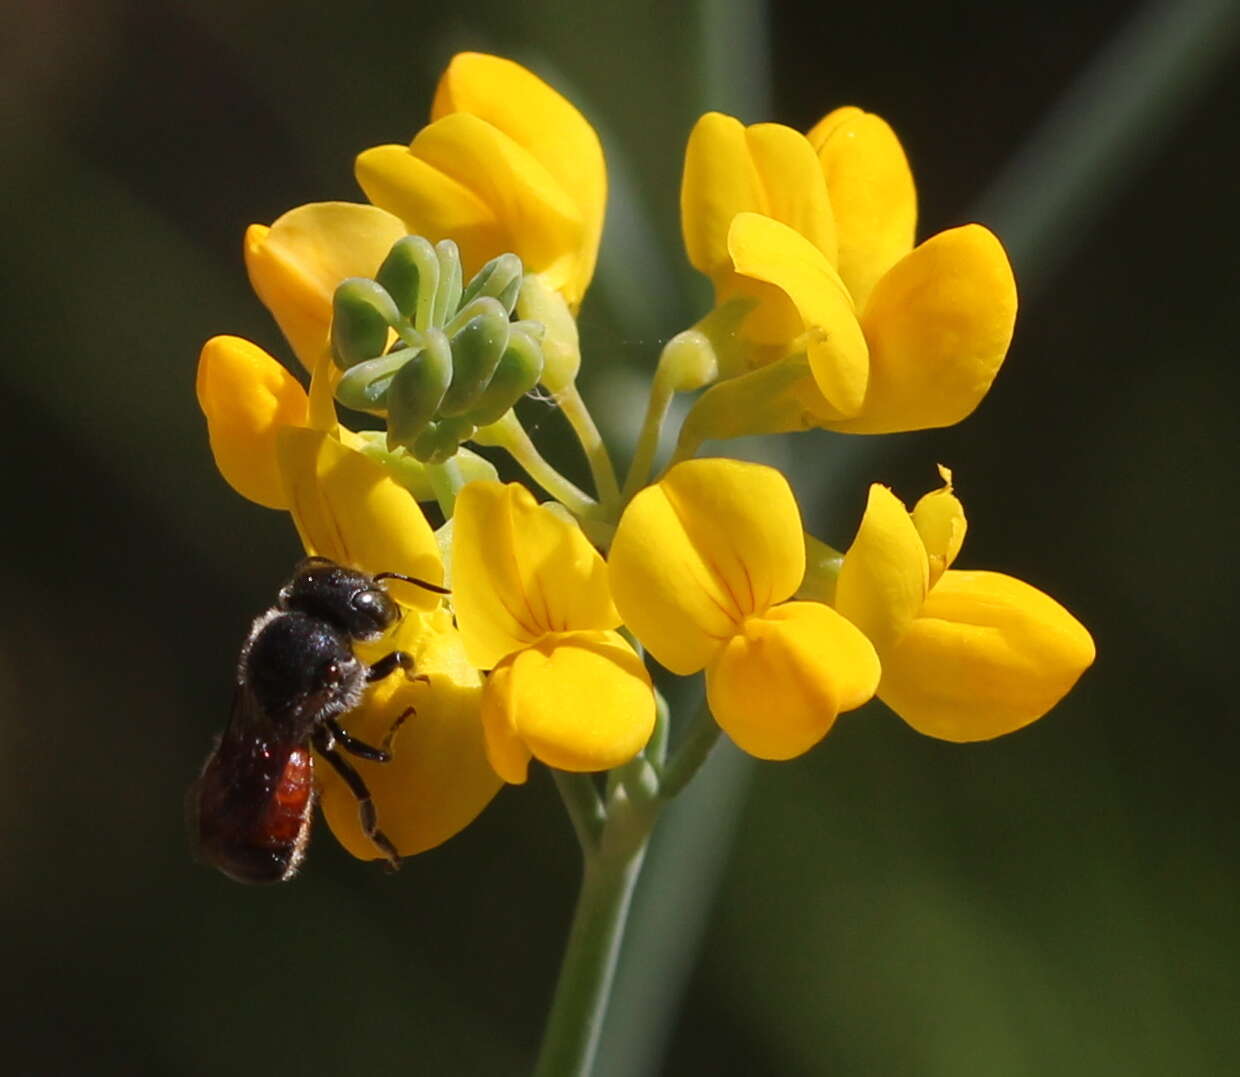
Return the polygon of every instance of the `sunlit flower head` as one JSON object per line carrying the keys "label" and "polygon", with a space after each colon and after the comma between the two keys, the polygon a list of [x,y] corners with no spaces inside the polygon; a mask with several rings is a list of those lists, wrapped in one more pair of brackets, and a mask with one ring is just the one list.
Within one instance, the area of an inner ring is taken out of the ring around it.
{"label": "sunlit flower head", "polygon": [[[748,382],[712,389],[699,407],[705,437],[820,427],[851,433],[880,433],[952,425],[967,416],[986,394],[1006,354],[1014,323],[1017,296],[1010,266],[999,241],[980,224],[942,231],[914,249],[915,191],[904,153],[887,123],[850,106],[828,114],[806,137],[772,123],[746,128],[730,117],[709,113],[696,125],[688,144],[681,200],[683,228],[691,261],[715,282],[717,305],[743,298],[753,304],[741,328],[743,362],[723,371],[734,376],[781,361],[803,362],[800,375],[775,382],[755,371]],[[751,416],[733,419],[726,413],[749,406]]]}
{"label": "sunlit flower head", "polygon": [[1068,692],[1096,656],[1089,632],[1055,600],[1024,582],[999,573],[950,569],[966,533],[963,509],[952,490],[950,472],[943,468],[944,487],[921,498],[911,515],[886,487],[872,485],[864,519],[839,571],[834,606],[870,637],[883,663],[877,695],[914,728],[930,736],[953,741],[985,740],[1016,730],[1042,716]]}
{"label": "sunlit flower head", "polygon": [[436,241],[449,237],[459,245],[468,275],[499,254],[514,252],[575,310],[591,281],[601,236],[606,199],[606,174],[600,143],[592,127],[566,99],[522,66],[507,59],[476,53],[457,54],[440,80],[431,111],[431,123],[418,132],[409,145],[382,145],[365,151],[357,158],[356,175],[369,200],[403,219],[407,231]]}
{"label": "sunlit flower head", "polygon": [[840,712],[856,708],[872,696],[879,677],[878,659],[866,638],[834,610],[817,603],[788,601],[800,584],[806,567],[800,515],[788,482],[773,468],[730,460],[706,459],[677,464],[661,481],[638,494],[624,512],[607,561],[616,602],[624,621],[656,660],[675,673],[686,675],[705,669],[709,705],[717,721],[741,748],[760,758],[786,759],[803,753],[826,734]]}
{"label": "sunlit flower head", "polygon": [[656,714],[650,677],[639,657],[615,628],[621,623],[609,592],[606,565],[576,524],[549,506],[540,506],[523,486],[476,481],[465,486],[456,501],[453,549],[454,605],[467,653],[478,668],[490,670],[483,697],[483,717],[489,755],[496,770],[509,782],[523,782],[531,755],[562,771],[604,771],[628,761],[648,742]]}

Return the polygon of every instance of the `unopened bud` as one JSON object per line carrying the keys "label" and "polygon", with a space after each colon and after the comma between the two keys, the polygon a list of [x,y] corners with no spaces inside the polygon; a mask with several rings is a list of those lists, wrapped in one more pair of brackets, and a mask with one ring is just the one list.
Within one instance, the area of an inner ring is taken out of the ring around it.
{"label": "unopened bud", "polygon": [[336,386],[335,398],[346,407],[361,411],[379,411],[386,407],[388,394],[392,381],[399,370],[419,354],[418,349],[407,348],[354,365],[345,372]]}
{"label": "unopened bud", "polygon": [[337,365],[344,371],[359,363],[382,355],[386,349],[390,330],[400,318],[399,311],[388,292],[374,281],[362,278],[351,278],[338,285],[333,296],[333,315],[331,329],[332,354]]}
{"label": "unopened bud", "polygon": [[390,450],[399,445],[411,447],[436,413],[451,382],[452,372],[452,352],[447,340],[440,331],[432,331],[426,335],[427,345],[418,355],[404,364],[392,379],[387,395],[388,425],[387,445]]}
{"label": "unopened bud", "polygon": [[420,236],[406,236],[394,244],[377,273],[376,279],[390,294],[402,316],[411,320],[418,329],[429,329],[439,280],[439,260],[435,249],[428,240]]}
{"label": "unopened bud", "polygon": [[455,456],[462,442],[472,437],[477,429],[475,425],[459,417],[445,419],[428,424],[415,441],[411,450],[418,459],[428,464],[441,464]]}
{"label": "unopened bud", "polygon": [[466,417],[479,426],[487,426],[496,422],[537,385],[543,370],[543,353],[538,343],[514,325],[511,330],[508,345],[487,386]]}
{"label": "unopened bud", "polygon": [[462,269],[457,244],[448,238],[436,244],[435,250],[439,266],[438,283],[431,318],[431,325],[441,327],[455,314],[460,303],[462,292]]}
{"label": "unopened bud", "polygon": [[496,299],[503,304],[509,316],[513,312],[521,285],[523,270],[521,259],[513,253],[505,253],[489,261],[474,276],[465,288],[460,301],[463,306],[475,298],[485,296]]}
{"label": "unopened bud", "polygon": [[441,412],[446,416],[461,414],[473,407],[477,399],[490,382],[509,343],[510,325],[506,312],[498,300],[491,298],[480,298],[473,301],[467,309],[475,311],[473,315],[451,338],[454,372],[451,386],[443,401]]}

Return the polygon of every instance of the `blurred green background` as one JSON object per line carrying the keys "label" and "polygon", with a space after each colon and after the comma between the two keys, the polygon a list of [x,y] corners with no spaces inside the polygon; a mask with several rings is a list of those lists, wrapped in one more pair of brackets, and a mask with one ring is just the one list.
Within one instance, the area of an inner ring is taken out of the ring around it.
{"label": "blurred green background", "polygon": [[[502,793],[475,826],[392,877],[349,859],[322,828],[301,878],[277,889],[243,889],[189,862],[182,828],[181,797],[226,716],[237,644],[300,552],[287,518],[240,500],[214,472],[192,390],[198,348],[213,333],[238,333],[288,355],[244,279],[241,231],[304,201],[356,197],[351,157],[369,144],[407,140],[424,120],[438,71],[462,47],[511,54],[567,92],[601,130],[615,188],[602,272],[584,308],[585,396],[617,433],[632,435],[634,397],[664,338],[691,321],[705,293],[686,273],[676,218],[680,155],[693,118],[708,106],[803,127],[849,101],[885,115],[904,139],[920,188],[921,236],[979,217],[1008,241],[1024,296],[1015,344],[996,387],[975,415],[956,429],[866,442],[810,433],[793,442],[797,480],[819,534],[846,544],[873,479],[911,500],[935,484],[934,462],[952,465],[972,524],[961,565],[1004,570],[1052,592],[1093,629],[1101,657],[1064,705],[1028,730],[993,743],[958,748],[919,737],[878,705],[845,717],[821,747],[792,764],[755,766],[721,751],[653,854],[601,1064],[605,1077],[657,1074],[851,1075],[1230,1074],[1240,1065],[1236,670],[1237,258],[1237,11],[1234,0],[1171,3],[839,5],[574,5],[554,0],[448,6],[357,0],[347,4],[12,0],[3,9],[4,292],[0,300],[5,475],[0,854],[5,862],[1,1068],[11,1074],[523,1074],[535,1052],[578,880],[576,844],[546,774]],[[549,444],[563,437],[558,415],[530,413]]]}

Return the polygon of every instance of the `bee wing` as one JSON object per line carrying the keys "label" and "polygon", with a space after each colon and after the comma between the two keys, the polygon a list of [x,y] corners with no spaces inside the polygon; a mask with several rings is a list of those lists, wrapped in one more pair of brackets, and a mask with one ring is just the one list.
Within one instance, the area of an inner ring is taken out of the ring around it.
{"label": "bee wing", "polygon": [[275,728],[248,686],[238,684],[228,724],[187,795],[187,813],[191,843],[198,858],[243,881],[273,881],[282,877],[283,836],[271,833],[273,802],[293,762],[305,771],[307,803],[299,811],[308,824],[310,767],[308,754],[299,742],[273,735]]}

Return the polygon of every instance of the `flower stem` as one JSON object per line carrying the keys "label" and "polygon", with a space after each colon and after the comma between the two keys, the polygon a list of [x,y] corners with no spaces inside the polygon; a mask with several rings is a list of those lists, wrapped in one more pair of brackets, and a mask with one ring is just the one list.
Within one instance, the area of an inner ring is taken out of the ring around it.
{"label": "flower stem", "polygon": [[587,1077],[591,1072],[610,992],[631,899],[645,853],[645,836],[631,849],[586,856],[583,881],[534,1077]]}
{"label": "flower stem", "polygon": [[658,447],[660,436],[674,393],[670,384],[656,376],[652,381],[646,413],[626,479],[623,493],[624,501],[630,500],[645,483],[650,473]]}
{"label": "flower stem", "polygon": [[703,700],[697,713],[681,741],[676,747],[661,774],[660,783],[660,795],[665,799],[671,798],[681,791],[702,765],[719,739],[720,729],[710,712],[707,702]]}
{"label": "flower stem", "polygon": [[553,768],[552,774],[571,820],[583,851],[588,855],[596,848],[605,819],[605,812],[600,798],[590,775],[570,773]]}
{"label": "flower stem", "polygon": [[587,458],[600,503],[609,510],[617,511],[620,503],[620,488],[613,465],[600,433],[581,396],[576,383],[572,382],[556,393],[556,400],[573,429]]}
{"label": "flower stem", "polygon": [[450,458],[440,464],[431,464],[426,466],[426,473],[441,509],[446,519],[452,519],[456,495],[465,484],[465,480],[456,458]]}
{"label": "flower stem", "polygon": [[538,451],[514,413],[510,412],[498,422],[479,431],[475,440],[478,444],[502,448],[524,469],[531,479],[547,493],[559,501],[576,517],[592,516],[597,507],[595,501],[552,466]]}

